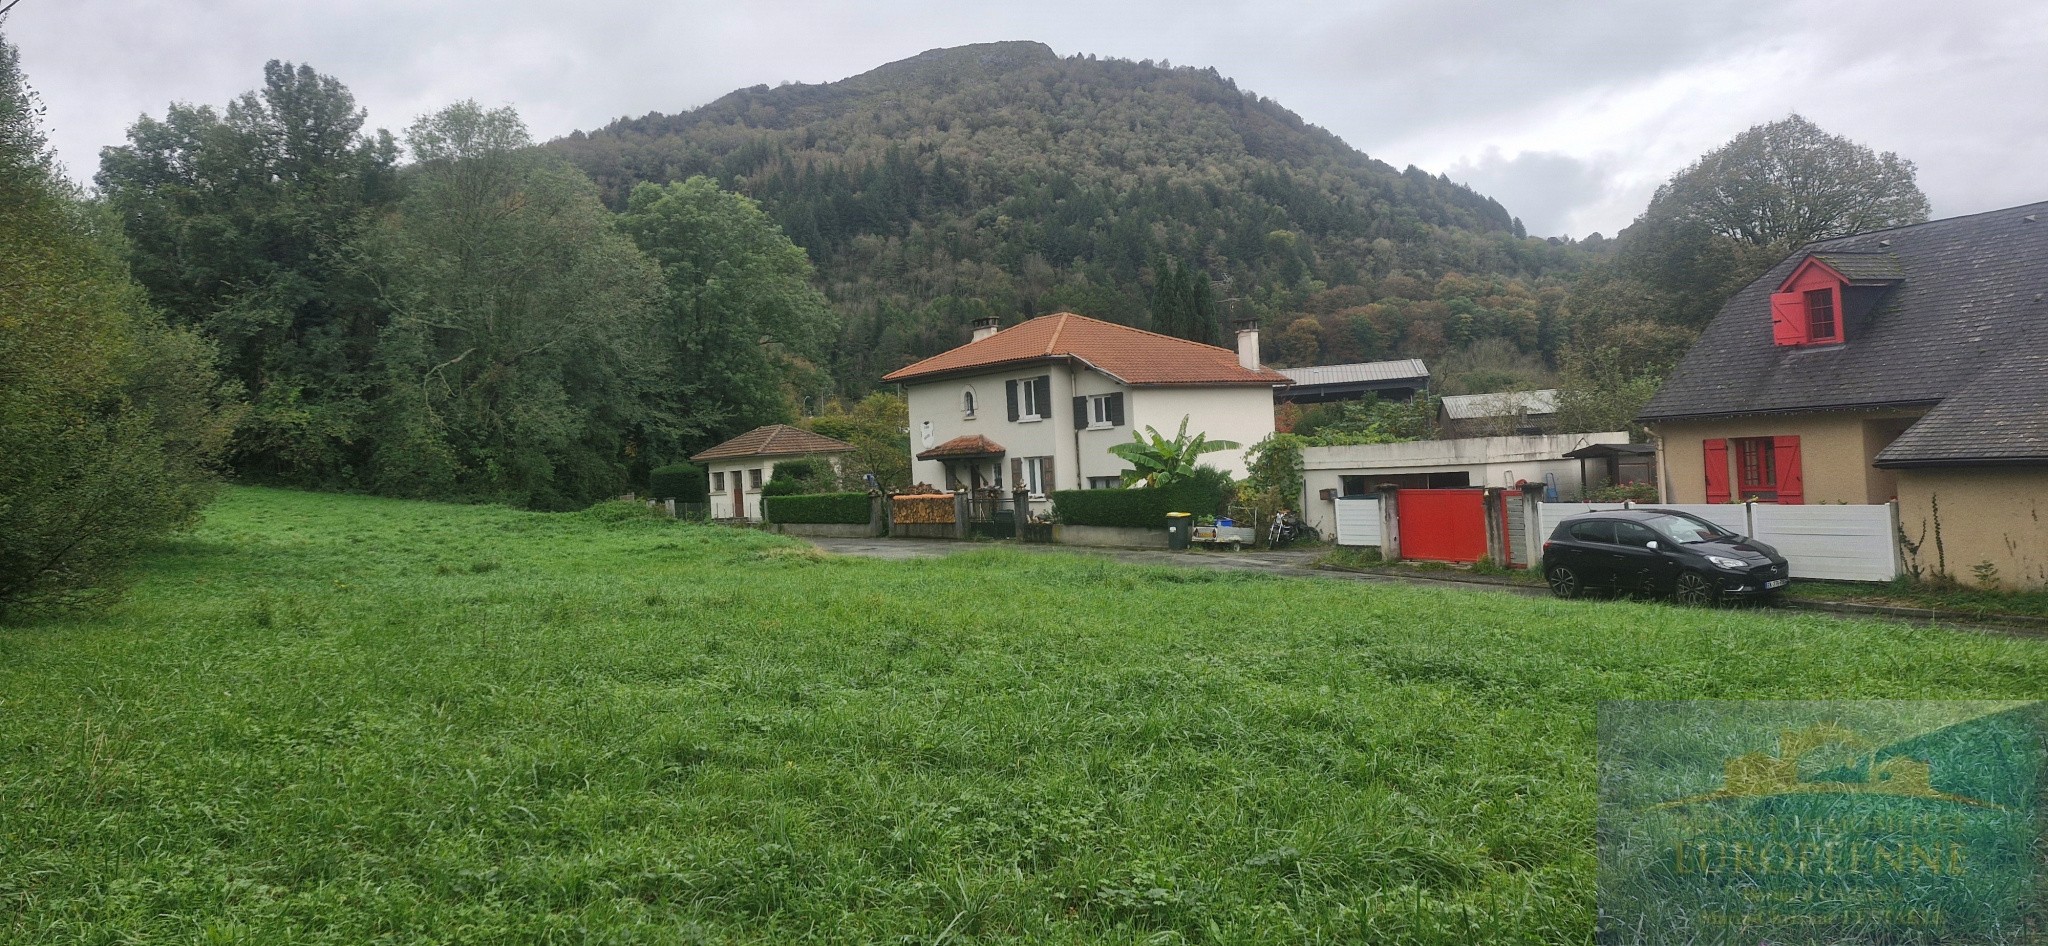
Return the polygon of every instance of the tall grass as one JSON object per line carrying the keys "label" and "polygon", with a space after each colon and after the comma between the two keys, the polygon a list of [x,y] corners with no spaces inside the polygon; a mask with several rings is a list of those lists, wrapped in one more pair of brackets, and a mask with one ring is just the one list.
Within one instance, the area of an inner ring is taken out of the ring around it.
{"label": "tall grass", "polygon": [[988,551],[906,563],[830,558],[775,536],[645,519],[618,507],[563,515],[237,488],[194,536],[160,550],[127,603],[104,617],[0,630],[0,940],[16,942],[1220,942],[1584,943],[1593,930],[1594,704],[1608,698],[2032,697],[2048,684],[2048,654],[2037,644],[1806,616],[1708,611],[1119,566],[1098,559]]}

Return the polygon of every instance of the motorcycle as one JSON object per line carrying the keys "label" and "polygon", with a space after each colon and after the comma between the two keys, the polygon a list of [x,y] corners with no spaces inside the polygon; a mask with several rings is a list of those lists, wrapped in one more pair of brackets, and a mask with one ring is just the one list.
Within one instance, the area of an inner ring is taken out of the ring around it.
{"label": "motorcycle", "polygon": [[1268,531],[1268,544],[1269,550],[1289,543],[1300,537],[1302,527],[1297,517],[1292,514],[1290,510],[1282,509],[1276,513]]}

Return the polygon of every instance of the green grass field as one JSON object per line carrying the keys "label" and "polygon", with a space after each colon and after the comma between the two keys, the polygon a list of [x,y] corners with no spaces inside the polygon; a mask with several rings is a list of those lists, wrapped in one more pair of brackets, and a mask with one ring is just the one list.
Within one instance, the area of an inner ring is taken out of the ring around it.
{"label": "green grass field", "polygon": [[635,518],[619,508],[555,515],[244,488],[228,491],[198,532],[155,553],[126,602],[101,617],[0,629],[0,941],[13,943],[996,942],[1587,942],[1593,929],[1594,706],[1611,698],[2033,698],[2048,690],[2048,644],[1799,615],[1525,598],[1488,592],[1270,579],[992,549],[941,560],[894,562],[825,558],[778,537]]}

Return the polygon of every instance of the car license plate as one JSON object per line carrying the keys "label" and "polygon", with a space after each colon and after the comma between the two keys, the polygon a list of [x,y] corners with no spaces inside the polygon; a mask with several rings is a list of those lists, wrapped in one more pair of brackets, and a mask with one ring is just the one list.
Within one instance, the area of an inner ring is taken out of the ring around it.
{"label": "car license plate", "polygon": [[1765,582],[1763,586],[1764,590],[1773,590],[1784,586],[1788,583],[1788,579],[1776,579]]}

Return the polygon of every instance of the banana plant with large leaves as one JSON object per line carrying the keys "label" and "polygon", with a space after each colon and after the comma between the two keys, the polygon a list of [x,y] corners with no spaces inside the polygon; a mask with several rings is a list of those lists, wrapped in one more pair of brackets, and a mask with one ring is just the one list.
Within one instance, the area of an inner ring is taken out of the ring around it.
{"label": "banana plant with large leaves", "polygon": [[1122,473],[1122,486],[1131,487],[1141,483],[1147,487],[1156,487],[1173,484],[1189,476],[1202,455],[1218,451],[1238,449],[1241,445],[1233,441],[1207,439],[1206,433],[1198,433],[1190,438],[1187,431],[1188,418],[1184,416],[1176,436],[1169,440],[1148,424],[1143,435],[1133,431],[1133,441],[1108,447],[1108,452],[1131,463],[1134,468]]}

